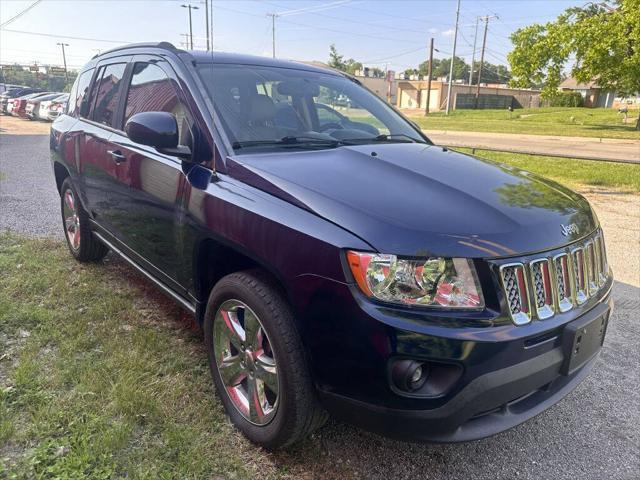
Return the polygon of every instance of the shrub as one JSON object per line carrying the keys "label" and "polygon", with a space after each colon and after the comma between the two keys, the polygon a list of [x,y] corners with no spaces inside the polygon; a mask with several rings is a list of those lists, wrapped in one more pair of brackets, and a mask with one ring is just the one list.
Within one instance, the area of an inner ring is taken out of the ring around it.
{"label": "shrub", "polygon": [[584,100],[582,96],[579,92],[566,92],[562,91],[564,92],[559,92],[548,100],[549,106],[552,107],[584,107]]}

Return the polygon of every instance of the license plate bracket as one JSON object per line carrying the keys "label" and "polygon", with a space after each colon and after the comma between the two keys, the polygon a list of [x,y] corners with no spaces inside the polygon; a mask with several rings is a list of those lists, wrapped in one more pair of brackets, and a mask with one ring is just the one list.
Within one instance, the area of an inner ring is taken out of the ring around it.
{"label": "license plate bracket", "polygon": [[575,320],[566,326],[563,333],[563,342],[564,360],[560,370],[563,375],[570,375],[581,367],[597,354],[601,347],[605,338],[609,315],[608,312],[593,318],[587,318]]}

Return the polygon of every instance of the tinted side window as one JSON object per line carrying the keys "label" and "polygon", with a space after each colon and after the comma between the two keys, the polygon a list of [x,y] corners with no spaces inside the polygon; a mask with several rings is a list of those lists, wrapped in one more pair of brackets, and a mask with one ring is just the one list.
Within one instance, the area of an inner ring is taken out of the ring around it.
{"label": "tinted side window", "polygon": [[162,68],[154,64],[141,62],[135,64],[130,86],[128,91],[125,109],[125,123],[134,114],[151,111],[160,111],[172,113],[176,118],[180,134],[180,143],[184,145],[189,143],[182,137],[188,132],[188,122],[185,109],[178,97],[177,90],[172,81]]}
{"label": "tinted side window", "polygon": [[105,125],[112,126],[119,99],[118,91],[123,78],[126,64],[117,64],[107,65],[104,69],[99,81],[97,81],[94,88],[95,94],[95,104],[92,119]]}
{"label": "tinted side window", "polygon": [[89,97],[89,89],[94,70],[94,68],[81,73],[78,77],[69,96],[69,105],[67,110],[70,115],[74,115],[87,116],[87,101]]}

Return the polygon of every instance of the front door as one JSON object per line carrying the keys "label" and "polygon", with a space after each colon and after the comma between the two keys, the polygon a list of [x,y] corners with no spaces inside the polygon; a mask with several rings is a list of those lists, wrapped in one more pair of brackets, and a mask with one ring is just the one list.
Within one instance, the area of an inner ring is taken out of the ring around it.
{"label": "front door", "polygon": [[175,116],[179,127],[181,144],[191,147],[191,116],[184,105],[183,97],[170,66],[158,58],[143,56],[134,57],[134,61],[124,92],[121,125],[109,140],[111,151],[120,158],[117,170],[118,190],[117,197],[111,206],[112,210],[111,220],[115,236],[126,246],[131,256],[176,290],[183,293],[177,282],[179,267],[183,260],[180,247],[181,211],[182,194],[186,180],[182,170],[182,161],[178,158],[160,153],[153,147],[138,144],[130,140],[123,131],[127,120],[136,113],[151,111],[170,112]]}

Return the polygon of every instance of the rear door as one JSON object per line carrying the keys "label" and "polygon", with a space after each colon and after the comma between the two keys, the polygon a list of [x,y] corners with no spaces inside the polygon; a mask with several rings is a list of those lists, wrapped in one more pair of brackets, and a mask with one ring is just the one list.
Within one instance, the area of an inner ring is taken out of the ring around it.
{"label": "rear door", "polygon": [[182,162],[179,158],[161,153],[151,147],[135,143],[128,138],[123,131],[127,120],[138,112],[159,111],[172,113],[176,118],[180,132],[180,143],[193,149],[192,133],[193,117],[188,108],[185,93],[181,88],[178,79],[170,65],[160,57],[143,55],[134,56],[130,74],[123,95],[123,109],[120,124],[109,140],[112,149],[124,158],[117,168],[117,180],[119,185],[113,188],[118,197],[112,199],[111,208],[118,214],[111,217],[115,235],[127,248],[134,258],[166,283],[182,293],[177,281],[177,274],[182,257],[180,250],[180,221],[181,201],[186,180],[182,168]]}

